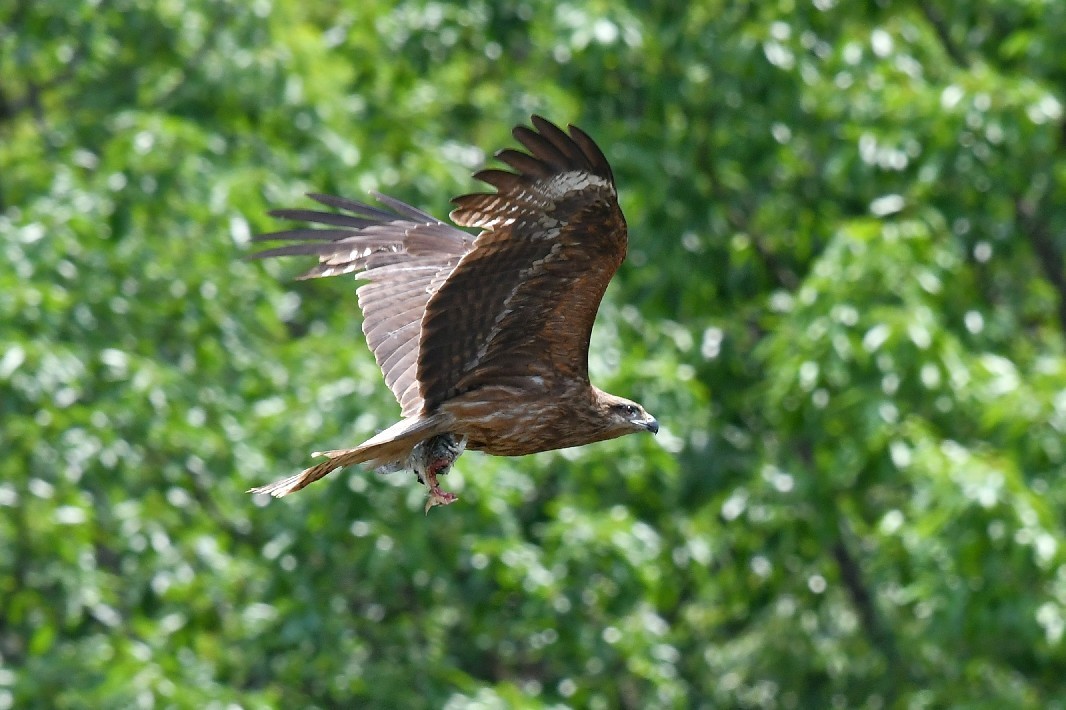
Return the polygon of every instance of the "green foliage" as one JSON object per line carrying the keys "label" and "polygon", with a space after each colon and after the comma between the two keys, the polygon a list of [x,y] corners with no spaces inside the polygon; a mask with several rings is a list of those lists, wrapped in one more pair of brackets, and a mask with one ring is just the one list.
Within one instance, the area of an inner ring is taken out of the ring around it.
{"label": "green foliage", "polygon": [[[198,0],[40,3],[16,0],[0,21],[0,672],[0,707],[945,707],[1066,707],[1066,272],[1065,3],[986,0],[947,12],[934,3],[560,3],[327,2]],[[289,499],[267,505],[242,491],[304,467],[311,451],[354,444],[394,421],[398,412],[361,337],[351,281],[292,282],[300,264],[242,262],[250,233],[272,229],[268,208],[299,205],[308,189],[359,197],[376,188],[443,216],[449,197],[474,188],[470,176],[531,112],[584,127],[612,160],[631,231],[630,258],[609,291],[594,335],[593,380],[644,403],[664,424],[660,434],[513,460],[465,454],[447,481],[462,502],[422,516],[423,489],[409,476],[342,472]]]}

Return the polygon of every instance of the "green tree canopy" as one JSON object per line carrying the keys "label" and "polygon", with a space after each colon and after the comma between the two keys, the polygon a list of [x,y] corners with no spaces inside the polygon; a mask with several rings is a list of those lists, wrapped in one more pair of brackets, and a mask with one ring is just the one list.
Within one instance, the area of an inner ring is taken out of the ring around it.
{"label": "green tree canopy", "polygon": [[[1066,3],[984,0],[957,7],[928,2],[692,3],[359,1],[99,0],[71,4],[15,0],[0,10],[0,710],[7,707],[944,707],[1066,707],[1066,121]],[[362,197],[376,189],[443,216],[450,197],[476,187],[470,177],[532,112],[586,129],[611,159],[630,229],[630,257],[608,292],[594,335],[590,372],[598,385],[641,401],[663,424],[660,434],[514,460],[466,454],[448,479],[460,504],[422,516],[423,489],[407,474],[338,473],[292,498],[266,505],[243,491],[306,466],[311,451],[355,444],[395,420],[398,411],[362,339],[351,280],[292,281],[306,263],[246,263],[249,235],[275,228],[266,210],[301,205],[308,190]]]}

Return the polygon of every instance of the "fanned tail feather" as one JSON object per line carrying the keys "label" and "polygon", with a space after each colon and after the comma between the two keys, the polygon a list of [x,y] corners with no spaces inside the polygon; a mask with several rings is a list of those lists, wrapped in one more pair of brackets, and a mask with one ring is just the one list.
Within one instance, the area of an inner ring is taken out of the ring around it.
{"label": "fanned tail feather", "polygon": [[364,447],[358,447],[354,449],[331,451],[324,454],[330,456],[328,460],[306,469],[300,473],[274,482],[267,485],[250,489],[248,493],[263,493],[279,498],[302,489],[339,468],[368,460]]}
{"label": "fanned tail feather", "polygon": [[370,469],[406,462],[414,446],[423,440],[445,431],[446,415],[438,414],[430,417],[419,417],[402,420],[355,448],[317,452],[313,455],[326,455],[328,459],[297,474],[266,485],[249,489],[248,493],[269,494],[277,499],[299,490],[322,478],[338,468],[359,463],[367,463]]}

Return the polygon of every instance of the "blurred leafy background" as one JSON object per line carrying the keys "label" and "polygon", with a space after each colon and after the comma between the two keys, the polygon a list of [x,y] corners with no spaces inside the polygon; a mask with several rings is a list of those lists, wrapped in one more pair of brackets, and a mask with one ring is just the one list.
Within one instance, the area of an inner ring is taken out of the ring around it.
{"label": "blurred leafy background", "polygon": [[[1066,268],[1066,4],[1056,0],[940,2],[486,2],[235,0],[7,1],[0,16],[0,707],[866,707],[1066,707]],[[451,196],[477,188],[470,177],[532,112],[585,128],[612,160],[631,232],[630,257],[607,296],[594,337],[593,381],[643,402],[664,424],[661,434],[513,460],[466,454],[448,479],[461,504],[421,515],[424,490],[409,476],[342,472],[281,503],[252,499],[243,490],[303,468],[311,451],[354,444],[395,420],[398,411],[362,341],[351,280],[291,281],[307,263],[244,263],[249,234],[274,228],[267,209],[302,205],[309,189],[359,197],[376,188],[444,216]]]}

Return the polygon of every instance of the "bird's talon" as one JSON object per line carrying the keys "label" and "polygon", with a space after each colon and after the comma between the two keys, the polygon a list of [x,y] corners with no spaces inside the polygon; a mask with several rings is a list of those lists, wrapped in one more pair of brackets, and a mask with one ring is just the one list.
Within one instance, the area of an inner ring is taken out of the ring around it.
{"label": "bird's talon", "polygon": [[430,488],[425,507],[425,512],[427,516],[430,509],[438,505],[448,505],[458,500],[458,495],[441,490],[437,479],[437,475],[446,475],[454,458],[442,458],[431,461],[427,467],[424,476],[426,485]]}
{"label": "bird's talon", "polygon": [[438,505],[448,505],[457,501],[458,497],[456,494],[442,490],[438,487],[432,487],[426,501],[424,510],[427,516],[430,509]]}

